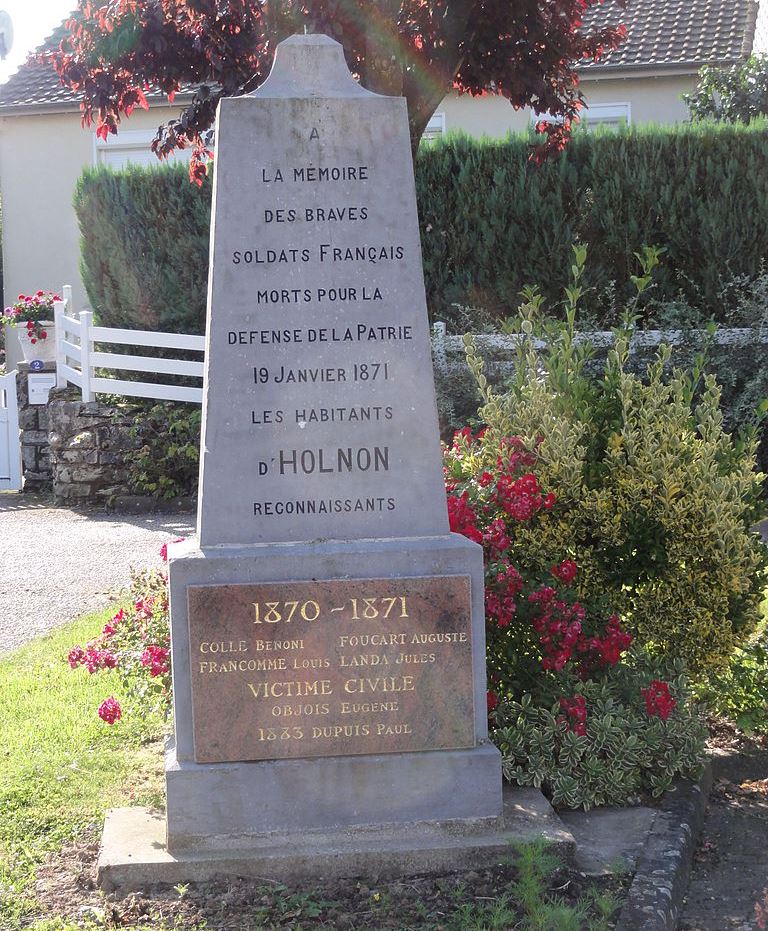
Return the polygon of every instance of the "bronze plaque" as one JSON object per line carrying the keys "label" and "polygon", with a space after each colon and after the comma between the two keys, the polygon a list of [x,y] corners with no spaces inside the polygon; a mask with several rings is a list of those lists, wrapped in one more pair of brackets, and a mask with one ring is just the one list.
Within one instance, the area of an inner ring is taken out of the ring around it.
{"label": "bronze plaque", "polygon": [[202,762],[262,760],[474,747],[475,742],[472,662],[470,577],[444,577],[190,586],[188,591],[195,760]]}

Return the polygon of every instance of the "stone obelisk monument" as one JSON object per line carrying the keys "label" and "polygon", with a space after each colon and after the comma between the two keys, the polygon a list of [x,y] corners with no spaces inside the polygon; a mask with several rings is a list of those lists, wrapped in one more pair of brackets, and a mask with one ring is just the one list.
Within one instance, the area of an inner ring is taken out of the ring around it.
{"label": "stone obelisk monument", "polygon": [[295,36],[279,44],[270,77],[253,95],[222,100],[218,110],[197,541],[171,547],[170,570],[175,728],[167,753],[167,856],[172,863],[214,861],[219,871],[281,877],[444,868],[478,861],[478,850],[504,846],[500,754],[487,738],[482,550],[448,530],[412,164],[405,100],[371,94],[352,79],[339,44],[323,35]]}

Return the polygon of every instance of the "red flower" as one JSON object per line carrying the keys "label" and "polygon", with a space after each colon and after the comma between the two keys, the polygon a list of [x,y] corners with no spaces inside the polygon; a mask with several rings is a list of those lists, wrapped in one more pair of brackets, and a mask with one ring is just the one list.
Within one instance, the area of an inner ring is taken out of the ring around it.
{"label": "red flower", "polygon": [[494,620],[500,628],[508,627],[517,610],[516,596],[520,593],[523,587],[523,581],[520,574],[514,566],[508,565],[497,573],[495,581],[489,580],[485,592],[485,602],[486,614],[489,619]]}
{"label": "red flower", "polygon": [[455,453],[462,453],[473,441],[473,435],[470,426],[454,432],[452,447]]}
{"label": "red flower", "polygon": [[663,720],[667,720],[678,702],[671,696],[668,684],[659,680],[655,680],[650,683],[648,688],[640,690],[645,701],[646,711],[649,716],[656,716]]}
{"label": "red flower", "polygon": [[487,694],[487,709],[489,714],[493,712],[498,705],[499,701],[498,697],[494,691],[488,689]]}
{"label": "red flower", "polygon": [[559,565],[552,566],[550,571],[553,576],[566,584],[570,584],[576,576],[578,569],[577,564],[572,560],[566,559]]}
{"label": "red flower", "polygon": [[86,655],[84,650],[80,646],[76,646],[68,653],[68,661],[71,668],[74,669],[83,663]]}
{"label": "red flower", "polygon": [[108,724],[113,726],[122,716],[122,711],[119,702],[112,696],[111,696],[101,704],[98,710],[99,717]]}
{"label": "red flower", "polygon": [[506,532],[506,527],[502,519],[496,518],[489,526],[482,535],[483,543],[490,551],[492,555],[498,556],[510,547],[511,541]]}
{"label": "red flower", "polygon": [[468,492],[465,491],[460,497],[448,496],[447,501],[450,530],[463,535],[477,543],[483,543],[483,537],[476,525],[476,515],[468,499]]}
{"label": "red flower", "polygon": [[632,635],[621,628],[620,620],[617,615],[611,615],[608,620],[602,637],[593,637],[581,643],[578,648],[584,656],[579,672],[582,679],[587,679],[595,672],[609,666],[613,667],[620,661],[622,653],[628,649],[632,642]]}
{"label": "red flower", "polygon": [[570,699],[562,697],[559,701],[560,706],[564,714],[557,718],[557,722],[566,725],[566,729],[575,733],[580,736],[586,736],[586,726],[587,716],[586,701],[583,695],[577,695]]}
{"label": "red flower", "polygon": [[528,521],[540,510],[543,505],[540,486],[537,479],[533,473],[527,473],[515,481],[511,473],[515,465],[515,453],[508,468],[500,457],[496,465],[504,472],[497,481],[494,496],[495,501],[507,515],[518,521]]}

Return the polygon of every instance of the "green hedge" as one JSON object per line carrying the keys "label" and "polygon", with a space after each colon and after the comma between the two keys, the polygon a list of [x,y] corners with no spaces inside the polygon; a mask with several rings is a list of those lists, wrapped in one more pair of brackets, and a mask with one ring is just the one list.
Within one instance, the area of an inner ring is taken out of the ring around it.
{"label": "green hedge", "polygon": [[105,168],[86,170],[77,185],[74,202],[81,233],[81,272],[91,305],[101,326],[199,334],[204,332],[207,284],[210,213],[210,183],[201,190],[189,183],[186,166],[131,167],[118,173]]}
{"label": "green hedge", "polygon": [[[681,297],[703,315],[725,322],[729,313],[722,283],[759,275],[768,250],[768,123],[745,126],[702,124],[576,135],[563,156],[538,167],[529,160],[530,140],[522,135],[495,142],[456,136],[422,148],[416,165],[428,299],[433,318],[449,320],[457,329],[476,329],[512,312],[523,284],[536,282],[552,302],[558,300],[569,273],[573,240],[590,245],[586,284],[594,289],[589,302],[596,323],[611,324],[614,305],[621,306],[632,289],[630,278],[637,270],[633,253],[648,243],[668,249],[649,296],[658,303]],[[193,332],[202,332],[207,278],[210,185],[200,190],[188,183],[185,167],[89,171],[82,177],[75,196],[83,243],[83,274],[91,303],[102,324]],[[477,308],[468,319],[454,304]]]}
{"label": "green hedge", "polygon": [[460,136],[422,151],[417,174],[426,276],[432,314],[459,324],[453,302],[485,309],[479,318],[489,321],[516,308],[522,286],[536,282],[551,301],[558,299],[570,273],[572,242],[578,240],[590,246],[586,284],[595,289],[588,302],[598,323],[612,323],[612,304],[622,304],[634,290],[629,277],[638,272],[634,253],[646,244],[667,248],[651,297],[665,302],[681,292],[686,300],[717,319],[725,320],[721,283],[740,275],[756,276],[768,254],[768,128],[765,122],[748,127],[707,124],[642,128],[619,133],[577,134],[562,157],[539,167],[528,161],[529,140],[521,137],[480,143]]}

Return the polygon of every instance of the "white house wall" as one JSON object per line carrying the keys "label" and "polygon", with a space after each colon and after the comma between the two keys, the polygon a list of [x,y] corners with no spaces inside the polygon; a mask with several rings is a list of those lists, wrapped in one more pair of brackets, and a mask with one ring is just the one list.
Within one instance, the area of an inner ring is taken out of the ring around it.
{"label": "white house wall", "polygon": [[[696,82],[695,75],[676,75],[665,77],[602,78],[598,81],[582,78],[581,87],[588,104],[608,104],[629,103],[632,124],[652,122],[666,124],[688,120],[688,110],[681,98],[682,94],[692,91]],[[515,111],[505,99],[497,96],[473,97],[466,95],[451,94],[444,99],[437,111],[445,114],[445,131],[462,130],[476,136],[502,137],[511,132],[525,130],[531,123],[531,111]]]}
{"label": "white house wall", "polygon": [[[631,123],[636,124],[652,123],[667,124],[682,122],[689,119],[689,110],[681,98],[682,94],[692,92],[696,85],[696,75],[677,75],[665,77],[619,78],[603,79],[599,81],[583,79],[581,85],[587,104],[608,104],[629,102],[631,109]],[[584,115],[589,119],[589,110]]]}
{"label": "white house wall", "polygon": [[[81,129],[79,112],[0,117],[0,190],[2,195],[4,295],[6,304],[19,294],[44,289],[58,290],[66,283],[73,285],[75,304],[82,310],[86,305],[86,295],[79,276],[79,231],[72,203],[75,186],[84,168],[93,165],[95,160],[94,131]],[[150,111],[136,111],[123,125],[126,130],[153,132],[161,122],[177,114],[178,109],[154,108]]]}
{"label": "white house wall", "polygon": [[756,23],[755,35],[753,45],[753,53],[761,55],[768,53],[768,2],[761,0],[758,7],[758,13]]}

